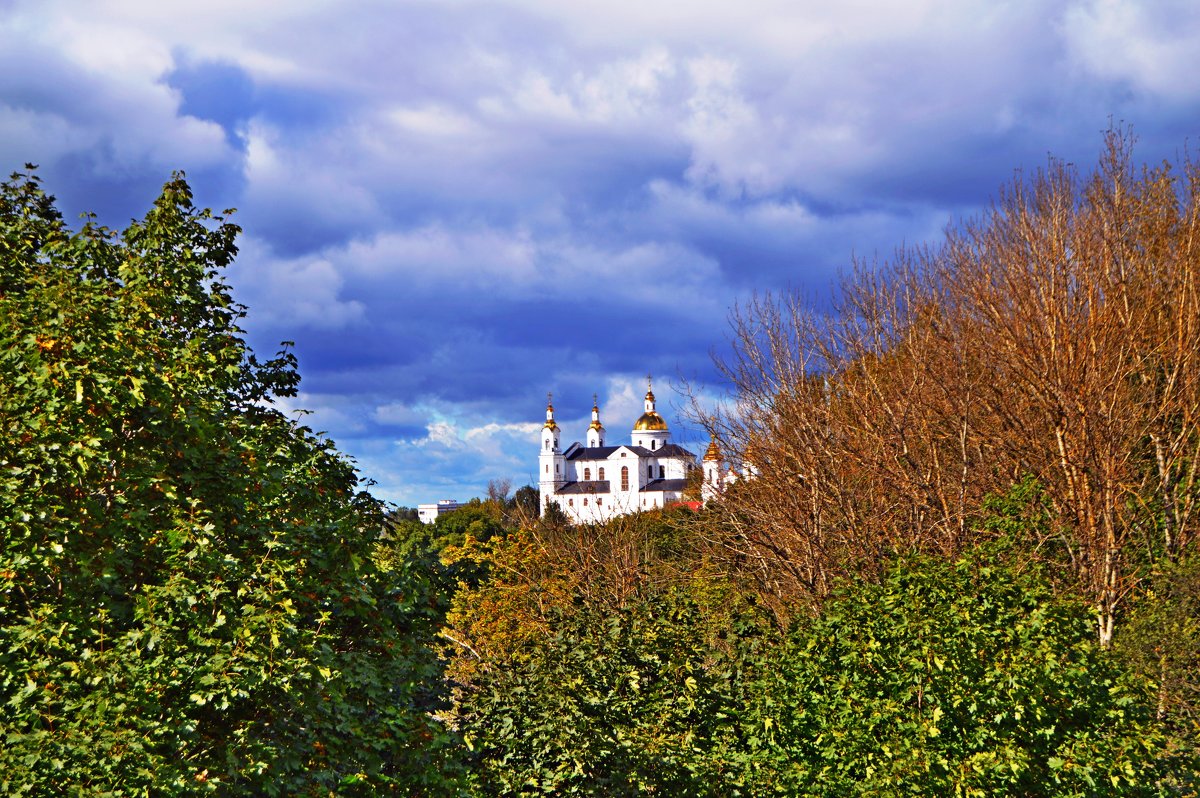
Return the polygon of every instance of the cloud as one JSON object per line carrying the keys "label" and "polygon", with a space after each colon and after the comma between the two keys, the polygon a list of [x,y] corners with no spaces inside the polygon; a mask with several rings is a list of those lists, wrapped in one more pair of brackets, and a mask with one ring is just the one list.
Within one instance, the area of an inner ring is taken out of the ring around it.
{"label": "cloud", "polygon": [[382,463],[373,470],[379,483],[378,492],[408,506],[444,498],[465,499],[482,494],[489,480],[507,477],[519,486],[536,479],[536,458],[539,423],[473,423],[467,420],[448,418],[431,422],[424,437],[413,440],[396,440],[386,453],[380,452]]}
{"label": "cloud", "polygon": [[1062,29],[1068,52],[1081,69],[1104,80],[1127,84],[1135,90],[1152,94],[1174,102],[1196,100],[1200,92],[1200,77],[1195,68],[1196,53],[1200,48],[1200,22],[1193,4],[1185,2],[1142,3],[1125,0],[1091,0],[1073,5],[1064,15]]}
{"label": "cloud", "polygon": [[239,255],[230,275],[240,300],[249,305],[253,314],[252,324],[256,327],[283,330],[305,328],[325,331],[341,329],[358,325],[365,321],[366,305],[362,301],[341,298],[344,278],[332,262],[318,254],[290,258],[275,256],[262,240],[251,236],[244,236],[239,242]]}
{"label": "cloud", "polygon": [[413,426],[425,423],[427,417],[426,413],[400,402],[390,402],[376,407],[372,415],[373,419],[378,423],[390,426]]}
{"label": "cloud", "polygon": [[231,277],[255,346],[272,350],[278,339],[295,339],[313,421],[355,454],[386,495],[420,500],[478,493],[494,475],[522,479],[529,466],[525,425],[537,423],[545,391],[562,394],[563,419],[586,421],[593,391],[620,436],[640,411],[644,371],[714,381],[708,351],[722,342],[727,307],[754,290],[792,288],[820,296],[854,255],[886,257],[897,245],[936,241],[945,222],[973,214],[1016,169],[1042,166],[1048,154],[1091,164],[1109,118],[1130,120],[1148,161],[1172,156],[1195,127],[1200,81],[1191,67],[1200,37],[1200,20],[1184,2],[922,0],[904,4],[770,0],[583,4],[528,0],[391,4],[357,0],[217,1],[190,8],[146,0],[20,0],[0,5],[0,151],[13,169],[34,160],[68,216],[90,209],[118,228],[145,210],[172,169],[186,169],[200,204],[241,209],[235,219],[248,230]]}

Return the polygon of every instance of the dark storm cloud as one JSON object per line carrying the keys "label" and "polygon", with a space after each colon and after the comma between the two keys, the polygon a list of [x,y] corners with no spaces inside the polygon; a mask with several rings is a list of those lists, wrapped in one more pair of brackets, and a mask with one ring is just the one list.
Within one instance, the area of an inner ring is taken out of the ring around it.
{"label": "dark storm cloud", "polygon": [[268,355],[281,339],[295,340],[305,381],[296,405],[354,455],[383,495],[408,502],[478,493],[493,476],[526,477],[547,390],[555,391],[563,425],[582,434],[594,391],[618,440],[640,410],[646,372],[654,372],[663,409],[672,377],[683,374],[715,393],[709,349],[724,342],[726,309],[755,290],[798,289],[818,302],[854,257],[887,259],[897,246],[936,241],[946,223],[979,212],[1015,172],[1042,168],[1049,154],[1086,166],[1093,163],[1109,119],[1133,124],[1143,159],[1178,158],[1200,111],[1200,17],[1182,0],[1153,4],[1116,0],[817,4],[767,0],[746,4],[618,1],[594,6],[526,0],[400,4],[301,0],[182,9],[158,2],[0,2],[0,151],[11,169],[35,161],[69,217],[88,209],[116,227],[143,213],[172,169],[186,169],[200,204],[239,208],[243,252],[230,274],[254,345]]}

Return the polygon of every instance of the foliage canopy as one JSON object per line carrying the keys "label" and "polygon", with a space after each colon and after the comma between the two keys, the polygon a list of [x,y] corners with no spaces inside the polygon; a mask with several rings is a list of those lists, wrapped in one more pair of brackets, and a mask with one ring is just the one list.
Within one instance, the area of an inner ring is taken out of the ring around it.
{"label": "foliage canopy", "polygon": [[447,734],[426,713],[440,702],[440,667],[427,646],[443,608],[419,563],[380,570],[370,555],[382,523],[379,505],[358,487],[354,469],[328,442],[280,414],[269,400],[293,394],[299,379],[290,353],[261,362],[248,350],[237,324],[242,313],[220,276],[235,254],[236,226],[195,206],[183,176],[172,178],[145,218],[118,234],[87,221],[77,233],[69,231],[35,176],[15,175],[0,186],[0,706],[0,790],[10,795],[291,794],[436,792],[447,780],[438,771]]}

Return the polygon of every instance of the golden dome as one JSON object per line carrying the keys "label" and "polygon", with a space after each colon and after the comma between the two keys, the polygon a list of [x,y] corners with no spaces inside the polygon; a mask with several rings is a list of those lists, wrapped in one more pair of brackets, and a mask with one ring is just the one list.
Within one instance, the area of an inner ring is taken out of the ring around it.
{"label": "golden dome", "polygon": [[604,429],[599,420],[594,420],[590,423],[589,428],[590,430],[603,431]]}
{"label": "golden dome", "polygon": [[554,420],[550,419],[545,422],[544,427],[546,429],[553,430],[557,430],[558,428]]}
{"label": "golden dome", "polygon": [[661,415],[652,410],[646,412],[636,420],[633,431],[668,431],[668,425]]}
{"label": "golden dome", "polygon": [[721,457],[719,449],[714,439],[710,444],[703,458],[704,461],[720,461]]}

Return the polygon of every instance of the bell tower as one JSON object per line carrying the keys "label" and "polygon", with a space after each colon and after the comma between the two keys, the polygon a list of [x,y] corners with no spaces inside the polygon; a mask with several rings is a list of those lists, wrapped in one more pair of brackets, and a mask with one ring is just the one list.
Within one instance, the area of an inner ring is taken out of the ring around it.
{"label": "bell tower", "polygon": [[547,394],[546,419],[541,432],[541,447],[539,455],[539,483],[543,514],[550,501],[564,481],[564,461],[559,442],[560,431],[555,421],[552,394]]}
{"label": "bell tower", "polygon": [[597,395],[594,393],[591,423],[588,429],[587,436],[587,446],[590,448],[604,446],[604,440],[605,430],[600,421],[599,414]]}

